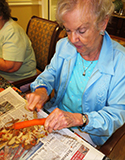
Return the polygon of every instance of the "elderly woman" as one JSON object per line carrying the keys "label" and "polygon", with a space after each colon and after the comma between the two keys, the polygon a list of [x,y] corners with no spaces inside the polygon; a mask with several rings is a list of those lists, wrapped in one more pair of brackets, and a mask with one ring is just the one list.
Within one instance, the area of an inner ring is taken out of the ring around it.
{"label": "elderly woman", "polygon": [[50,105],[48,106],[56,107],[47,118],[45,124],[45,129],[50,132],[64,128],[76,126],[81,129],[82,132],[87,132],[96,146],[97,145],[101,145],[125,122],[125,64],[124,66],[125,58],[125,48],[118,43],[112,40],[105,30],[110,17],[114,8],[112,1],[113,0],[59,0],[57,8],[57,21],[64,27],[67,32],[68,37],[62,39],[57,43],[56,52],[50,63],[42,74],[38,76],[36,80],[31,85],[32,93],[27,95],[28,104],[27,107],[30,110],[37,108],[38,112],[43,105],[54,88],[55,92],[55,95],[53,99],[44,106]]}
{"label": "elderly woman", "polygon": [[26,78],[32,76],[36,74],[36,64],[35,55],[29,39],[25,32],[16,22],[11,19],[11,11],[9,7],[7,2],[4,0],[0,0],[0,75],[4,77],[6,79],[10,81],[15,81]]}

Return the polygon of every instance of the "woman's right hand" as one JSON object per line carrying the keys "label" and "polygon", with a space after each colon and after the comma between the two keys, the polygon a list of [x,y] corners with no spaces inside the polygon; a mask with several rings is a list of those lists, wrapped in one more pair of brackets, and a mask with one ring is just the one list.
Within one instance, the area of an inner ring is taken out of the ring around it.
{"label": "woman's right hand", "polygon": [[28,104],[26,106],[27,109],[31,111],[35,111],[33,110],[37,109],[37,111],[41,111],[40,110],[43,106],[46,101],[47,101],[49,97],[47,93],[47,90],[44,88],[39,88],[37,89],[32,93],[26,95],[26,97]]}

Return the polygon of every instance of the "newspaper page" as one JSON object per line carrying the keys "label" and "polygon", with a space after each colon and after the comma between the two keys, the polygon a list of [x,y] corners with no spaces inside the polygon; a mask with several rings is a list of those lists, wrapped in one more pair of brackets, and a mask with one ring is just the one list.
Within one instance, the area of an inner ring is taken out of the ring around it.
{"label": "newspaper page", "polygon": [[[102,160],[105,156],[104,154],[100,152],[88,143],[68,129],[63,129],[59,131],[54,131],[46,136],[40,139],[39,143],[33,147],[29,150],[26,150],[20,145],[14,149],[7,146],[4,146],[0,148],[0,160]],[[10,121],[12,118],[17,119],[15,118],[23,119],[24,114],[27,114],[28,118],[29,119],[33,119],[33,113],[25,109],[26,102],[24,98],[23,98],[10,87],[0,93],[0,118],[1,124],[0,122],[0,127],[4,126],[6,122]],[[38,114],[38,118],[42,118],[47,117],[48,114],[41,110]]]}
{"label": "newspaper page", "polygon": [[27,115],[28,120],[33,119],[33,115],[32,112],[29,111],[25,109],[26,101],[23,97],[22,97],[15,91],[10,87],[8,87],[8,88],[1,92],[0,93],[0,128],[2,128],[7,122],[12,120],[12,118],[15,119],[24,119],[24,115]]}
{"label": "newspaper page", "polygon": [[[10,87],[9,87],[1,92],[0,93],[0,128],[4,127],[6,123],[11,121],[13,119],[18,119],[23,120],[24,118],[25,115],[29,120],[34,118],[34,116],[33,112],[31,112],[25,109],[26,101],[25,99],[18,94],[15,90]],[[0,147],[0,160],[19,160],[19,158],[25,151],[25,150],[21,145],[14,149],[7,146],[3,144],[1,144]]]}
{"label": "newspaper page", "polygon": [[[63,129],[59,131],[53,131],[52,133],[48,134],[48,136],[41,139],[41,146],[37,148],[36,152],[32,153],[32,156],[27,155],[27,158],[30,160],[84,160],[102,160],[105,156],[104,154],[100,152],[88,143],[86,142],[78,136],[68,129]],[[38,113],[38,117],[45,117],[48,115],[43,111],[42,110]]]}

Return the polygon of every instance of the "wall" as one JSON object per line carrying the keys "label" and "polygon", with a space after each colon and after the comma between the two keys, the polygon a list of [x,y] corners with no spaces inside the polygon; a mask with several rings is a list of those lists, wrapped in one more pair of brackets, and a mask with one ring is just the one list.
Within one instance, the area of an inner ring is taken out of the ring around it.
{"label": "wall", "polygon": [[18,19],[17,23],[22,26],[25,31],[26,31],[27,26],[28,22],[33,15],[39,16],[42,17],[42,4],[41,2],[43,1],[33,0],[8,0],[9,5],[11,10],[11,14],[13,17],[17,17]]}

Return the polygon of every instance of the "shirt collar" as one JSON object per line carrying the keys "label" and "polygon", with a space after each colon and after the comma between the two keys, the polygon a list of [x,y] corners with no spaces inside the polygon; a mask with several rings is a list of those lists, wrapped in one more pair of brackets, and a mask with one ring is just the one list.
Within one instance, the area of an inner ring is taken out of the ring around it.
{"label": "shirt collar", "polygon": [[113,59],[113,47],[111,39],[107,32],[105,30],[105,35],[103,37],[103,41],[101,50],[99,58],[97,65],[97,69],[98,68],[100,72],[106,72],[104,73],[114,75]]}
{"label": "shirt collar", "polygon": [[[101,72],[105,72],[104,73],[113,75],[114,74],[113,61],[113,48],[111,39],[107,32],[105,30],[105,35],[103,37],[103,41],[101,49],[99,58],[96,69],[97,69]],[[59,56],[63,58],[70,59],[75,56],[77,55],[77,51],[75,47],[72,45],[68,39],[68,37],[67,37],[63,39],[63,45],[62,43],[63,49],[62,47],[63,51],[63,52],[58,51],[60,52]]]}

